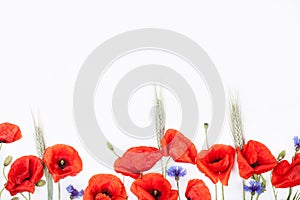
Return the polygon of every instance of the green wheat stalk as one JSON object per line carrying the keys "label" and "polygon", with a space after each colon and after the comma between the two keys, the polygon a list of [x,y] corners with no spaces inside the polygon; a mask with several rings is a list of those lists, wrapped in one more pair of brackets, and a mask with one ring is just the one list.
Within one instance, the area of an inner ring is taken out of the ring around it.
{"label": "green wheat stalk", "polygon": [[230,123],[231,131],[233,136],[235,147],[240,147],[241,150],[244,144],[245,144],[245,140],[243,130],[243,126],[241,114],[240,106],[237,95],[236,97],[231,97],[230,104]]}
{"label": "green wheat stalk", "polygon": [[[37,152],[40,159],[42,159],[44,154],[45,148],[45,142],[43,132],[43,130],[39,122],[39,118],[37,121],[35,118],[33,114],[33,112],[31,112],[34,126],[35,134],[35,139]],[[53,200],[53,180],[51,175],[46,167],[44,165],[44,170],[47,184],[48,198],[48,200]]]}
{"label": "green wheat stalk", "polygon": [[157,91],[155,86],[155,92],[156,96],[155,103],[155,128],[157,139],[157,143],[160,150],[161,148],[161,142],[160,142],[164,135],[165,129],[165,112],[163,102],[161,98],[160,99]]}

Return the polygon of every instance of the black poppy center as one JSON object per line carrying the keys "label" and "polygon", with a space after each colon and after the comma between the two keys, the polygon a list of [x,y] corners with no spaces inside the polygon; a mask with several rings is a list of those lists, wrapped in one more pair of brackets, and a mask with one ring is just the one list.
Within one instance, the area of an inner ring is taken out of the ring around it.
{"label": "black poppy center", "polygon": [[62,159],[60,159],[57,164],[58,164],[58,166],[62,169],[64,169],[65,168],[67,164],[66,160]]}
{"label": "black poppy center", "polygon": [[161,195],[161,192],[158,190],[155,189],[151,191],[151,195],[157,200],[158,200]]}
{"label": "black poppy center", "polygon": [[258,162],[254,162],[256,163],[252,163],[250,166],[253,168],[259,165]]}
{"label": "black poppy center", "polygon": [[103,190],[101,193],[111,198],[112,198],[112,194],[107,190]]}
{"label": "black poppy center", "polygon": [[218,162],[222,160],[221,158],[216,158],[218,159],[214,159],[211,163],[213,164]]}

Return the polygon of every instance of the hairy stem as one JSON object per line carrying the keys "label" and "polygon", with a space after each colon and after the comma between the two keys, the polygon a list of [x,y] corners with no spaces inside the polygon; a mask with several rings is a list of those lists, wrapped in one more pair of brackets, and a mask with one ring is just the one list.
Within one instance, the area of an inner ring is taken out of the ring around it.
{"label": "hairy stem", "polygon": [[218,193],[217,182],[215,185],[215,199],[217,200],[218,198]]}
{"label": "hairy stem", "polygon": [[3,177],[4,177],[7,182],[8,180],[8,179],[5,173],[5,167],[6,169],[5,165],[2,170]]}
{"label": "hairy stem", "polygon": [[59,180],[57,186],[58,184],[58,200],[61,200],[61,189],[60,182]]}
{"label": "hairy stem", "polygon": [[168,165],[168,163],[171,157],[169,156],[165,164],[164,170],[163,173],[163,177],[166,178],[166,173]]}
{"label": "hairy stem", "polygon": [[222,200],[224,200],[224,185],[222,183]]}
{"label": "hairy stem", "polygon": [[20,193],[25,200],[30,200],[22,193]]}

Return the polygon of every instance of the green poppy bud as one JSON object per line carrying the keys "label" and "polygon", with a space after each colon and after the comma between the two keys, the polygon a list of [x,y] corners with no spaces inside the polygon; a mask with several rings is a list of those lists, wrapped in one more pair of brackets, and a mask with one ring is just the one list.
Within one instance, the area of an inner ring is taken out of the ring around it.
{"label": "green poppy bud", "polygon": [[114,149],[113,145],[109,142],[107,140],[106,144],[108,148],[112,151],[114,151]]}
{"label": "green poppy bud", "polygon": [[286,151],[284,150],[280,152],[277,158],[278,161],[282,161],[280,160],[284,159],[285,155],[286,155]]}
{"label": "green poppy bud", "polygon": [[45,185],[46,183],[46,181],[45,180],[41,180],[37,182],[36,185],[37,187],[41,187]]}
{"label": "green poppy bud", "polygon": [[209,124],[208,123],[204,123],[204,127],[206,131],[207,130],[209,126]]}
{"label": "green poppy bud", "polygon": [[9,155],[10,156],[5,157],[7,158],[5,159],[3,164],[5,167],[11,164],[13,157]]}

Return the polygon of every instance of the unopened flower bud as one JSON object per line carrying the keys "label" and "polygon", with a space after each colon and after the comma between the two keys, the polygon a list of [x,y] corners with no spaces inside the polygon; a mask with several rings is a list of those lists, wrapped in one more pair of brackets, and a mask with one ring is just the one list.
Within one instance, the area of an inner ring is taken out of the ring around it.
{"label": "unopened flower bud", "polygon": [[114,149],[113,145],[109,142],[107,140],[106,144],[108,148],[112,151],[114,151]]}
{"label": "unopened flower bud", "polygon": [[10,200],[19,200],[19,197],[14,197]]}
{"label": "unopened flower bud", "polygon": [[282,161],[280,160],[284,159],[285,155],[286,155],[286,151],[284,150],[280,152],[277,158],[277,161]]}
{"label": "unopened flower bud", "polygon": [[208,123],[204,123],[204,127],[206,131],[207,130],[209,126],[209,124]]}
{"label": "unopened flower bud", "polygon": [[46,183],[46,181],[45,180],[41,180],[37,182],[36,185],[37,187],[41,187],[45,185]]}
{"label": "unopened flower bud", "polygon": [[9,155],[10,156],[5,157],[7,158],[5,159],[3,164],[5,167],[11,164],[13,157]]}

